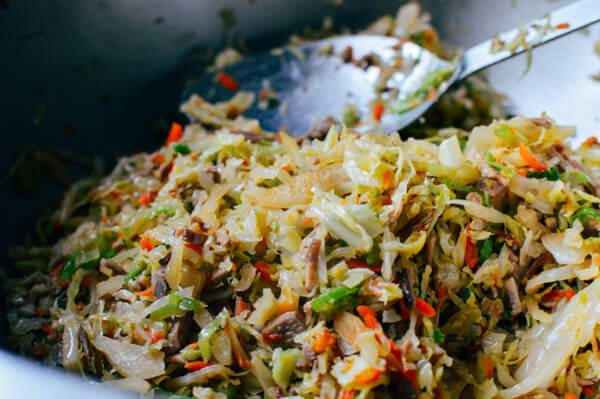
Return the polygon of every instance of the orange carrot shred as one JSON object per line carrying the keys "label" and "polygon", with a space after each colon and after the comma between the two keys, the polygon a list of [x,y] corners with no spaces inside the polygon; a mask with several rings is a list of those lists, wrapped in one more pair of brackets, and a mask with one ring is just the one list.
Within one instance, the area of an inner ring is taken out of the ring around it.
{"label": "orange carrot shred", "polygon": [[562,22],[564,23],[560,23],[555,26],[555,29],[568,29],[570,26],[570,24],[566,22]]}
{"label": "orange carrot shred", "polygon": [[547,170],[548,166],[545,162],[541,161],[533,154],[529,148],[522,143],[520,143],[520,154],[524,161],[532,168],[537,171],[542,171]]}
{"label": "orange carrot shred", "polygon": [[195,361],[191,362],[189,362],[184,365],[185,369],[195,371],[200,370],[212,364],[211,362]]}
{"label": "orange carrot shred", "polygon": [[328,329],[324,329],[316,335],[312,344],[312,347],[315,353],[319,354],[325,352],[328,348],[332,348],[336,344],[337,336]]}
{"label": "orange carrot shred", "polygon": [[377,102],[379,103],[376,103],[373,109],[372,116],[374,120],[379,121],[380,121],[383,114],[384,108],[384,104],[381,102]]}
{"label": "orange carrot shred", "polygon": [[383,177],[383,189],[386,190],[392,187],[393,186],[393,182],[394,174],[392,171],[388,170],[389,171],[384,172]]}
{"label": "orange carrot shred", "polygon": [[483,356],[482,354],[482,361],[486,377],[486,378],[490,379],[493,378],[494,374],[494,367],[489,355],[484,354]]}
{"label": "orange carrot shred", "polygon": [[352,389],[348,390],[341,390],[338,396],[338,399],[353,399],[354,397],[354,390]]}
{"label": "orange carrot shred", "polygon": [[142,291],[135,292],[137,296],[142,296],[147,297],[152,296],[153,292],[152,287],[148,287],[148,288]]}
{"label": "orange carrot shred", "polygon": [[375,314],[375,313],[372,309],[365,305],[361,305],[356,308],[357,312],[361,317],[368,328],[373,329],[377,328],[380,326]]}
{"label": "orange carrot shred", "polygon": [[564,399],[579,399],[579,396],[575,394],[570,392],[571,393],[567,393],[564,397]]}
{"label": "orange carrot shred", "polygon": [[590,137],[584,141],[583,145],[587,146],[591,146],[598,143],[598,139],[594,136]]}
{"label": "orange carrot shred", "polygon": [[355,382],[359,384],[364,385],[372,383],[378,380],[382,373],[382,371],[374,368],[370,368],[358,374],[355,378]]}
{"label": "orange carrot shred", "polygon": [[465,261],[468,266],[472,269],[476,267],[479,261],[479,257],[478,250],[472,239],[468,236],[466,240],[465,253]]}
{"label": "orange carrot shred", "polygon": [[143,192],[139,199],[139,204],[142,205],[147,205],[151,203],[154,199],[156,195],[157,194],[153,191],[148,190]]}
{"label": "orange carrot shred", "polygon": [[435,309],[429,304],[420,298],[417,298],[415,302],[415,306],[417,310],[418,311],[427,317],[431,317],[429,318],[435,317],[436,313]]}
{"label": "orange carrot shred", "polygon": [[140,240],[140,245],[143,249],[147,251],[151,251],[154,247],[152,240],[147,234],[143,234]]}
{"label": "orange carrot shred", "polygon": [[158,152],[154,154],[153,154],[151,158],[151,161],[156,164],[159,165],[165,162],[165,157],[162,153]]}
{"label": "orange carrot shred", "polygon": [[173,122],[170,129],[168,137],[166,143],[167,146],[173,143],[178,141],[182,138],[183,134],[183,129],[181,125],[175,122]]}

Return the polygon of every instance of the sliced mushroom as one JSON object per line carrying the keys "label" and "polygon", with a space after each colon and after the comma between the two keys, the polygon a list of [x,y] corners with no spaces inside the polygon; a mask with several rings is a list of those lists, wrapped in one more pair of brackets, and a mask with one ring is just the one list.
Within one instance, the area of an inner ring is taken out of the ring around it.
{"label": "sliced mushroom", "polygon": [[505,281],[505,284],[512,311],[512,315],[515,316],[522,312],[522,306],[519,295],[518,290],[515,279],[512,277]]}
{"label": "sliced mushroom", "polygon": [[261,332],[264,339],[270,343],[285,344],[289,344],[293,343],[293,338],[298,334],[306,330],[306,326],[303,315],[296,311],[290,311],[280,315],[268,322],[263,328]]}
{"label": "sliced mushroom", "polygon": [[188,228],[184,228],[186,229],[183,229],[183,235],[182,233],[183,240],[197,247],[202,247],[207,239],[209,237],[205,234],[200,232],[197,232]]}
{"label": "sliced mushroom", "polygon": [[170,253],[159,261],[160,266],[158,270],[152,274],[151,282],[152,284],[152,290],[154,297],[159,298],[164,297],[168,292],[168,286],[166,278],[167,274],[167,268],[166,266],[170,259],[171,255]]}
{"label": "sliced mushroom", "polygon": [[189,331],[189,325],[192,320],[190,314],[176,321],[169,331],[167,338],[170,344],[163,348],[163,352],[168,355],[172,355],[178,352],[181,348],[183,343],[186,339],[187,334]]}

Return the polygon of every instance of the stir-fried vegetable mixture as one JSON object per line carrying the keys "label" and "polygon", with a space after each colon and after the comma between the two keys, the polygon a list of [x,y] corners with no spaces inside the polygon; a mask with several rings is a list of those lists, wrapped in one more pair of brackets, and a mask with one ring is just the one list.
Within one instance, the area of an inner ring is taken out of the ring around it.
{"label": "stir-fried vegetable mixture", "polygon": [[426,139],[402,139],[396,134],[359,134],[342,124],[333,124],[321,138],[299,138],[262,132],[257,121],[240,116],[254,99],[253,93],[237,92],[229,102],[212,105],[195,95],[181,107],[193,122],[184,127],[174,122],[164,146],[151,154],[140,154],[121,159],[113,172],[94,187],[88,185],[70,190],[53,221],[70,233],[51,247],[36,247],[18,252],[17,267],[29,274],[10,283],[8,317],[15,346],[25,353],[101,379],[105,384],[142,393],[174,392],[181,397],[210,398],[266,397],[377,398],[438,398],[597,397],[600,377],[600,282],[600,145],[591,139],[575,152],[563,144],[575,129],[558,125],[548,117],[501,120],[471,130],[443,129]]}

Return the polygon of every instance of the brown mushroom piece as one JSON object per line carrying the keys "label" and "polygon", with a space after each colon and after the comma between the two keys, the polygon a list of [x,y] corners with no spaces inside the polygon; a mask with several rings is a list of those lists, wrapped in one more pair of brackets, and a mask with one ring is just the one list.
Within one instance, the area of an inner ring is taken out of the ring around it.
{"label": "brown mushroom piece", "polygon": [[298,334],[306,330],[306,326],[304,318],[302,314],[296,311],[289,311],[291,312],[286,312],[269,321],[263,328],[261,332],[264,339],[269,343],[278,344],[289,345],[293,343],[293,338]]}

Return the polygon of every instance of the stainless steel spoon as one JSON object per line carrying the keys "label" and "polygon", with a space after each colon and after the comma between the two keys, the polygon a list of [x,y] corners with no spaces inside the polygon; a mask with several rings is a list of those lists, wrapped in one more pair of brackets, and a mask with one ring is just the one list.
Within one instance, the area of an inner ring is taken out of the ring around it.
{"label": "stainless steel spoon", "polygon": [[[478,71],[592,24],[600,20],[600,0],[580,0],[533,21],[470,48],[461,57],[451,61],[444,60],[412,42],[399,43],[397,38],[367,35],[341,36],[255,55],[222,70],[240,85],[237,89],[259,93],[268,85],[277,95],[277,103],[266,107],[258,101],[246,112],[246,116],[258,119],[265,130],[276,131],[283,129],[294,135],[304,134],[314,125],[328,117],[340,118],[348,106],[353,106],[362,115],[371,115],[377,95],[385,99],[386,107],[379,123],[365,123],[361,128],[387,132],[402,129],[416,120],[454,83],[463,79]],[[217,73],[209,73],[187,88],[183,97],[196,93],[210,101],[225,100],[232,96],[231,85],[218,84]],[[385,84],[385,91],[376,92],[375,86]],[[347,62],[350,49],[352,59],[364,62]],[[379,60],[379,65],[368,65],[374,58]]]}

